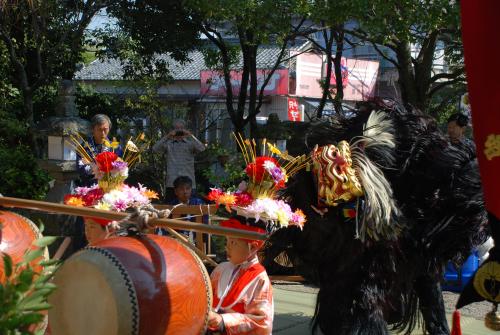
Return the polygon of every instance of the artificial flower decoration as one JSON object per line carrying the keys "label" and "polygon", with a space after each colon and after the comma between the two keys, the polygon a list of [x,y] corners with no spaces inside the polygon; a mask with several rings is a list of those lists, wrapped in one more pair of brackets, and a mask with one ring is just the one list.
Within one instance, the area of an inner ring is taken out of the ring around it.
{"label": "artificial flower decoration", "polygon": [[[89,171],[91,171],[98,182],[100,188],[105,192],[111,191],[116,188],[120,188],[128,176],[129,169],[136,163],[141,161],[141,152],[147,147],[148,143],[145,143],[141,146],[136,145],[131,138],[128,140],[122,157],[120,157],[113,151],[119,147],[119,142],[115,139],[111,142],[106,140],[102,143],[112,151],[106,151],[95,155],[89,143],[83,139],[83,137],[78,134],[71,136],[69,142],[83,159],[77,163],[83,166]],[[134,141],[145,141],[144,134],[140,134]]]}
{"label": "artificial flower decoration", "polygon": [[285,201],[279,200],[277,192],[285,186],[288,178],[309,164],[309,158],[305,155],[294,157],[282,152],[272,144],[263,139],[261,151],[262,155],[257,157],[257,147],[255,141],[243,140],[241,136],[235,136],[246,163],[245,172],[248,177],[248,182],[240,184],[236,192],[227,192],[220,189],[211,189],[206,199],[215,202],[217,206],[223,205],[228,213],[235,212],[238,216],[265,222],[277,226],[295,225],[302,228],[306,220],[304,213],[300,210],[293,211]]}
{"label": "artificial flower decoration", "polygon": [[[98,209],[122,212],[131,207],[136,207],[149,204],[152,199],[158,199],[158,193],[148,189],[140,184],[136,187],[130,186],[125,183],[129,170],[136,162],[140,161],[140,153],[147,146],[138,146],[129,139],[126,146],[122,157],[120,157],[113,151],[118,147],[119,143],[115,139],[111,142],[105,140],[103,144],[111,149],[111,151],[105,151],[98,154],[94,155],[90,145],[79,135],[71,136],[71,143],[83,159],[79,164],[84,164],[92,171],[98,183],[90,187],[78,187],[73,194],[66,195],[63,202],[68,205],[91,207]],[[144,142],[144,135],[140,134],[136,139]]]}
{"label": "artificial flower decoration", "polygon": [[91,187],[79,187],[75,189],[75,193],[70,195],[65,196],[64,203],[68,205],[78,206],[93,207],[97,209],[109,210],[121,212],[130,207],[134,207],[149,204],[152,199],[158,198],[158,195],[152,191],[139,184],[139,187],[135,187],[124,184],[106,193],[96,184]]}

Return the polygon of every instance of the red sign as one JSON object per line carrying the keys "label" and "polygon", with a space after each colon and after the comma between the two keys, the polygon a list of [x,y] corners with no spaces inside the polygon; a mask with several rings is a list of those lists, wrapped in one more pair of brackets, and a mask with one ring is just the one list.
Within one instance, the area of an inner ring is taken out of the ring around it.
{"label": "red sign", "polygon": [[299,108],[298,102],[296,98],[288,98],[288,120],[291,121],[297,122],[298,121],[303,121],[302,118],[301,112]]}
{"label": "red sign", "polygon": [[[223,75],[220,71],[205,70],[200,73],[201,83],[201,95],[220,96],[224,96],[226,93],[226,87]],[[288,69],[278,69],[272,74],[270,79],[264,90],[264,94],[268,96],[271,95],[284,95],[288,94]],[[233,96],[239,93],[241,85],[242,71],[230,71]],[[270,70],[257,70],[257,90],[260,91],[265,79],[269,76]]]}

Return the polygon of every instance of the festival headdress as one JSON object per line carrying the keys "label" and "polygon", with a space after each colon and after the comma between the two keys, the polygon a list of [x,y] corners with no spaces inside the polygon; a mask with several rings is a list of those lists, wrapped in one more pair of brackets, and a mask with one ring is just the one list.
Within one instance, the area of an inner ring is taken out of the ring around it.
{"label": "festival headdress", "polygon": [[[278,191],[283,188],[290,177],[309,164],[310,160],[306,155],[292,157],[264,139],[260,149],[262,155],[257,156],[257,145],[255,140],[244,139],[239,135],[234,135],[246,163],[245,172],[248,178],[248,182],[240,185],[237,192],[229,192],[214,188],[207,196],[208,200],[215,201],[217,205],[224,205],[228,213],[232,213],[232,219],[223,222],[221,225],[236,228],[249,230],[269,233],[282,226],[295,225],[302,227],[306,220],[305,216],[300,209],[293,211],[289,205],[283,200],[278,198]],[[256,230],[255,226],[261,229]]]}
{"label": "festival headdress", "polygon": [[[86,169],[92,172],[98,182],[90,187],[77,187],[74,193],[65,196],[64,203],[69,205],[91,207],[104,210],[120,211],[124,211],[128,208],[141,206],[150,204],[151,199],[158,199],[157,193],[148,189],[140,184],[136,187],[125,184],[129,169],[136,163],[140,161],[140,153],[147,145],[138,146],[130,139],[128,140],[121,158],[113,151],[118,147],[119,143],[115,140],[112,142],[105,140],[103,145],[112,150],[95,154],[88,142],[83,139],[80,135],[73,135],[70,142],[82,158],[80,164],[84,164]],[[111,221],[95,218],[91,218],[102,226],[105,226]],[[144,141],[144,133],[136,137],[136,141]]]}
{"label": "festival headdress", "polygon": [[[338,143],[315,147],[311,154],[313,165],[313,173],[317,181],[318,195],[318,207],[335,207],[341,204],[357,202],[351,211],[347,210],[345,216],[355,218],[356,224],[360,221],[361,227],[356,229],[358,238],[362,240],[369,239],[379,240],[380,238],[395,239],[401,228],[393,223],[393,217],[398,211],[392,192],[390,184],[380,167],[380,163],[372,161],[366,154],[367,151],[376,152],[390,164],[394,161],[393,149],[396,147],[392,122],[383,111],[373,111],[364,125],[362,135],[355,137],[349,142],[343,140]],[[361,199],[364,204],[359,204]],[[362,215],[358,218],[361,211]]]}

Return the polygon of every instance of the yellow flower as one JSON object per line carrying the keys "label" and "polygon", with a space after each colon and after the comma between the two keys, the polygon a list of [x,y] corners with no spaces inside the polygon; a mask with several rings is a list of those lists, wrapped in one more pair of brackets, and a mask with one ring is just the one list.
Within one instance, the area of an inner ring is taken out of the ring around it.
{"label": "yellow flower", "polygon": [[145,196],[149,199],[159,199],[158,194],[154,191],[150,190],[146,190],[144,193]]}
{"label": "yellow flower", "polygon": [[281,156],[282,154],[282,153],[277,147],[272,144],[268,142],[267,145],[269,150],[274,154]]}
{"label": "yellow flower", "polygon": [[236,202],[236,196],[232,194],[228,193],[223,193],[223,194],[219,196],[217,200],[217,204],[220,205],[220,204],[225,205],[226,210],[229,212],[231,212],[230,206],[234,205]]}
{"label": "yellow flower", "polygon": [[119,146],[119,142],[114,138],[113,137],[113,142],[110,143],[109,141],[105,139],[104,141],[104,145],[107,147],[111,147],[109,148],[115,149]]}
{"label": "yellow flower", "polygon": [[79,197],[68,197],[70,198],[66,199],[65,203],[68,205],[80,207],[83,207],[84,205],[84,200]]}
{"label": "yellow flower", "polygon": [[109,204],[105,202],[99,202],[95,207],[96,209],[105,210],[110,210],[111,208]]}
{"label": "yellow flower", "polygon": [[288,224],[288,217],[286,213],[284,211],[280,210],[276,212],[277,218],[277,219],[280,225],[283,226],[287,226]]}

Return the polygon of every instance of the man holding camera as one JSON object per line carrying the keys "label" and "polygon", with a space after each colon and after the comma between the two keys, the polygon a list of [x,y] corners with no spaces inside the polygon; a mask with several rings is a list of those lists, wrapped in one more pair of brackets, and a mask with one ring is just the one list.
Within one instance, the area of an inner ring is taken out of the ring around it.
{"label": "man holding camera", "polygon": [[186,123],[182,120],[175,120],[173,124],[174,129],[165,136],[160,139],[153,147],[153,152],[162,153],[166,156],[166,184],[167,190],[166,194],[168,202],[174,197],[173,187],[173,183],[176,178],[180,176],[187,176],[193,181],[193,185],[196,186],[194,164],[194,158],[196,154],[205,150],[205,145],[196,138],[191,132],[186,129]]}

